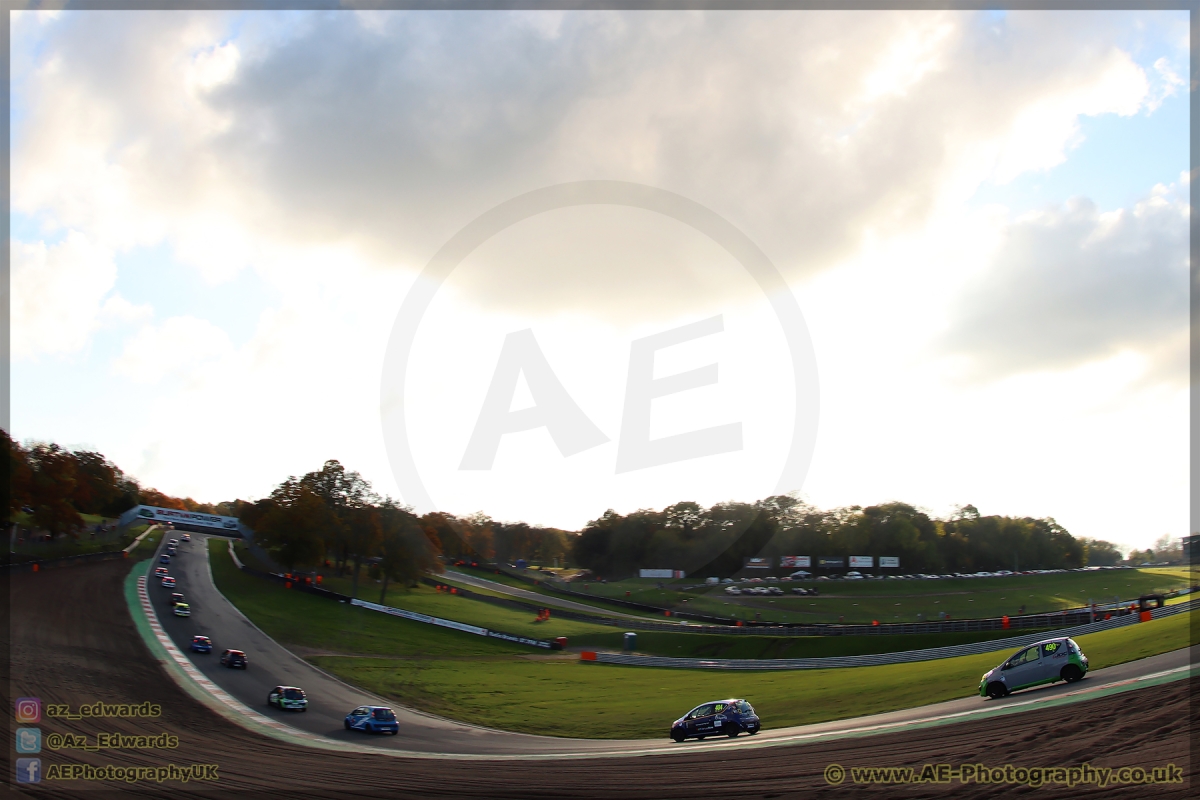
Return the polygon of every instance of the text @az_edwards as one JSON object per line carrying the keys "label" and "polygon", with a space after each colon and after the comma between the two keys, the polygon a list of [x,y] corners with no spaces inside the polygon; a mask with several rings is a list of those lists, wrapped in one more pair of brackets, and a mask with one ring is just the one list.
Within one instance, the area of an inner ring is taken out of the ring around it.
{"label": "text @az_edwards", "polygon": [[68,704],[46,704],[46,716],[51,718],[75,720],[91,718],[156,718],[161,716],[162,709],[159,704],[144,702],[139,704],[95,702],[97,703],[79,705],[78,711],[73,712]]}
{"label": "text @az_edwards", "polygon": [[1087,763],[1070,767],[1019,767],[1012,764],[993,766],[976,763],[959,765],[949,764],[926,764],[921,767],[846,767],[836,764],[829,764],[824,771],[824,778],[829,785],[842,785],[848,781],[853,784],[972,784],[1022,785],[1034,788],[1053,785],[1093,785],[1099,787],[1118,785],[1182,784],[1183,770],[1172,763],[1159,767],[1095,767]]}
{"label": "text @az_edwards", "polygon": [[71,764],[47,764],[44,781],[109,781],[135,783],[143,781],[161,783],[171,781],[186,783],[190,781],[219,781],[218,765],[214,764],[167,765],[154,767],[120,767],[112,765],[96,766],[76,763]]}

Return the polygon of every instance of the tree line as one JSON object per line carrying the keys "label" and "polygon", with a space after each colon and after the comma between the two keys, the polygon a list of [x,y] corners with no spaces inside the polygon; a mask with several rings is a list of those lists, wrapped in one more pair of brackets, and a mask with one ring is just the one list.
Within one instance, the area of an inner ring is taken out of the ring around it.
{"label": "tree line", "polygon": [[[440,560],[526,561],[581,567],[614,579],[634,575],[640,567],[683,569],[690,575],[726,577],[742,569],[746,557],[874,555],[899,557],[902,572],[972,572],[981,570],[1066,568],[1122,563],[1122,549],[1107,541],[1074,537],[1051,518],[984,516],[969,504],[943,520],[902,502],[821,510],[790,495],[773,496],[753,503],[727,502],[704,508],[693,502],[680,502],[660,510],[640,510],[622,515],[610,509],[578,532],[493,519],[482,512],[462,517],[440,511],[419,516],[392,499],[378,496],[364,478],[331,459],[319,470],[285,480],[268,497],[255,502],[237,500],[211,504],[171,496],[144,486],[99,453],[42,442],[17,443],[0,429],[9,479],[3,483],[8,524],[25,512],[34,527],[56,534],[77,534],[83,527],[82,513],[114,517],[139,504],[238,517],[256,532],[256,540],[280,563],[292,571],[331,562],[340,574],[351,573],[355,594],[363,565],[383,579],[382,598],[390,581],[412,582],[427,571],[440,571]],[[1163,536],[1152,550],[1130,552],[1130,563],[1179,558],[1178,541]]]}
{"label": "tree line", "polygon": [[727,577],[743,568],[745,558],[802,555],[816,557],[862,555],[899,557],[902,572],[962,572],[1070,568],[1120,562],[1121,550],[1109,542],[1076,538],[1053,519],[980,514],[974,506],[966,505],[947,519],[938,519],[911,505],[900,502],[822,510],[786,494],[751,503],[726,502],[705,509],[692,502],[678,503],[661,510],[640,510],[623,516],[611,510],[586,525],[574,542],[573,561],[596,574],[617,579],[635,574],[638,568],[682,569],[697,577]]}
{"label": "tree line", "polygon": [[33,527],[55,535],[66,534],[76,537],[84,527],[83,514],[115,517],[140,504],[155,505],[186,510],[206,510],[189,498],[181,500],[142,485],[100,453],[83,449],[71,450],[54,443],[40,442],[16,443],[5,430],[0,429],[0,444],[3,448],[8,480],[3,485],[6,522],[10,525],[22,514]]}
{"label": "tree line", "polygon": [[441,511],[421,515],[389,498],[379,496],[359,473],[346,470],[337,460],[329,460],[319,470],[285,480],[266,499],[238,505],[238,517],[255,531],[255,541],[289,571],[327,564],[341,575],[351,575],[352,594],[356,597],[363,566],[383,581],[379,602],[383,602],[390,582],[412,583],[425,573],[442,571],[440,559],[490,562],[496,559],[511,561],[521,558],[564,562],[569,551],[568,532],[517,523],[501,523],[481,513],[461,518]]}

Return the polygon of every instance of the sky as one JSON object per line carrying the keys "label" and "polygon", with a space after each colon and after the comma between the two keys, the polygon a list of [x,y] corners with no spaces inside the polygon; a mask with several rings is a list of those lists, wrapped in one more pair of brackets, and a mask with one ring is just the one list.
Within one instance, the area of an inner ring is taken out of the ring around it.
{"label": "sky", "polygon": [[796,494],[821,508],[902,500],[942,517],[969,503],[984,513],[1053,518],[1074,534],[1141,548],[1188,531],[1189,32],[1187,12],[389,12],[14,12],[11,61],[11,433],[101,451],[148,486],[207,502],[264,497],[281,481],[337,458],[384,493],[416,507],[576,529],[605,512]]}

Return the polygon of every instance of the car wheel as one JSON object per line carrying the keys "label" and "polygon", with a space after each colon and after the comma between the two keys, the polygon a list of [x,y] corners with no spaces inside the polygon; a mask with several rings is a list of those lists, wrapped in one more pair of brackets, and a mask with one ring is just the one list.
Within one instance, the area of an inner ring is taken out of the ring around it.
{"label": "car wheel", "polygon": [[726,734],[728,738],[735,738],[740,734],[740,730],[736,728],[731,728]]}
{"label": "car wheel", "polygon": [[1000,699],[1009,693],[1006,686],[999,682],[992,682],[987,687],[986,693],[989,698],[994,699]]}
{"label": "car wheel", "polygon": [[344,722],[344,727],[347,731],[351,729],[351,726],[349,722],[345,721]]}
{"label": "car wheel", "polygon": [[1082,679],[1083,674],[1079,667],[1070,663],[1062,669],[1060,674],[1063,680],[1069,683],[1077,682]]}
{"label": "car wheel", "polygon": [[681,735],[672,734],[670,738],[677,743],[683,743],[687,737]]}
{"label": "car wheel", "polygon": [[750,735],[756,735],[760,732],[760,728],[755,728],[748,731]]}

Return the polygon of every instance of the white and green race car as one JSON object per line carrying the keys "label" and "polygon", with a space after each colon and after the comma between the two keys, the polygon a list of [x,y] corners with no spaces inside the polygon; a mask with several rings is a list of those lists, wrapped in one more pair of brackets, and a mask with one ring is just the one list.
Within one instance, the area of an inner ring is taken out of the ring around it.
{"label": "white and green race car", "polygon": [[979,687],[980,696],[997,699],[1014,691],[1061,680],[1071,683],[1081,680],[1088,671],[1089,662],[1076,643],[1070,637],[1061,637],[1042,641],[1024,648],[1000,665],[983,675]]}
{"label": "white and green race car", "polygon": [[307,699],[305,693],[299,687],[277,686],[270,691],[268,698],[268,704],[284,710],[290,710],[307,711]]}

